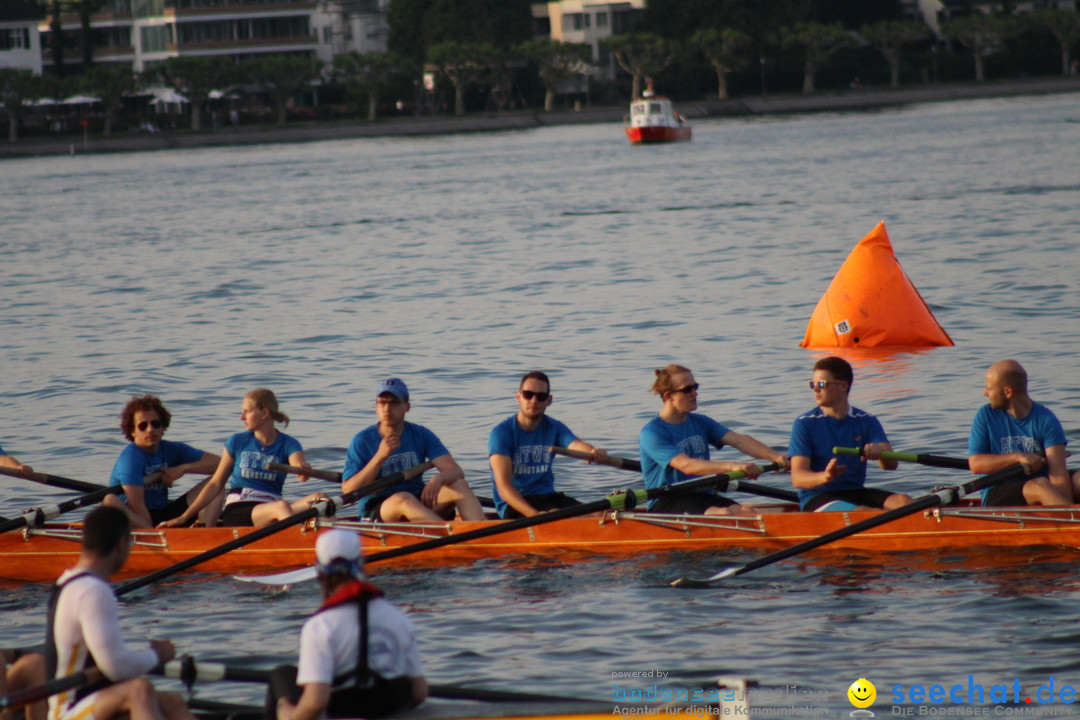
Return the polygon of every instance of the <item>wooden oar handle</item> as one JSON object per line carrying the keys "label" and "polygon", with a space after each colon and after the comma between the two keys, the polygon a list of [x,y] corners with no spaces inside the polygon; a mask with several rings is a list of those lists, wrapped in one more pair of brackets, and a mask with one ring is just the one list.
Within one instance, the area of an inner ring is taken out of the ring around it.
{"label": "wooden oar handle", "polygon": [[637,471],[641,471],[641,466],[639,461],[631,459],[608,455],[604,460],[594,460],[592,453],[574,450],[557,446],[549,446],[549,451],[555,454],[588,461],[617,468]]}
{"label": "wooden oar handle", "polygon": [[342,482],[342,473],[338,472],[311,468],[307,470],[299,467],[286,464],[269,462],[265,465],[265,469],[274,472],[280,472],[299,475],[301,474],[320,479],[336,482]]}

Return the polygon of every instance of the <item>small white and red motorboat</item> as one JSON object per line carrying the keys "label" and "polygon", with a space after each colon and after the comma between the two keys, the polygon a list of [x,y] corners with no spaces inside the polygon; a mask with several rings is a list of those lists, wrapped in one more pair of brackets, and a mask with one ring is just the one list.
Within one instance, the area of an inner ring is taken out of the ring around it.
{"label": "small white and red motorboat", "polygon": [[691,129],[683,117],[674,110],[670,101],[666,97],[655,95],[650,84],[640,98],[631,103],[629,121],[625,131],[631,144],[641,144],[686,141],[691,140]]}

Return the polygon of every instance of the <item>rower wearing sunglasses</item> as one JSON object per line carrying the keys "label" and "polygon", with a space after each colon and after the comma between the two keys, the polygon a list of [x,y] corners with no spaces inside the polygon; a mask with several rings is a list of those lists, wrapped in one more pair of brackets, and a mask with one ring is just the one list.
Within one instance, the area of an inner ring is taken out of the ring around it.
{"label": "rower wearing sunglasses", "polygon": [[545,415],[552,402],[549,377],[541,371],[532,371],[522,376],[516,396],[519,411],[497,425],[489,435],[489,461],[492,473],[494,502],[499,516],[505,519],[534,516],[542,512],[579,505],[579,501],[555,490],[551,446],[559,446],[592,454],[594,460],[604,460],[607,455],[605,451],[577,438],[566,425]]}
{"label": "rower wearing sunglasses", "polygon": [[[750,436],[734,432],[713,419],[696,412],[699,385],[688,368],[674,363],[654,371],[655,379],[651,390],[663,400],[663,409],[642,430],[639,437],[639,449],[645,486],[650,489],[658,488],[694,477],[739,471],[752,478],[760,474],[760,468],[753,462],[711,460],[709,446],[719,448],[728,445],[751,457],[775,462],[783,468],[787,467],[787,457]],[[704,515],[725,515],[756,512],[751,506],[740,505],[726,497],[707,491],[674,493],[651,501],[648,508],[652,512]]]}
{"label": "rower wearing sunglasses", "polygon": [[[894,509],[913,501],[909,495],[865,487],[867,460],[877,460],[882,470],[894,470],[899,463],[880,459],[881,453],[892,449],[884,430],[875,416],[849,404],[848,398],[853,380],[851,365],[840,357],[826,357],[814,364],[813,379],[808,383],[817,404],[815,409],[798,417],[794,422],[788,450],[791,457],[791,474],[794,487],[798,489],[800,509],[804,511],[843,511],[857,509]],[[862,448],[861,458],[839,458],[832,452],[836,446]]]}
{"label": "rower wearing sunglasses", "polygon": [[[169,489],[179,478],[188,473],[209,475],[214,472],[220,460],[220,456],[202,451],[184,443],[162,440],[171,420],[171,415],[157,396],[146,395],[133,398],[126,404],[121,414],[121,430],[131,443],[122,451],[115,464],[109,482],[110,486],[123,486],[123,494],[106,496],[102,504],[125,511],[135,528],[151,528],[182,515],[198,495],[209,479],[205,479],[176,499],[169,501]],[[207,506],[198,516],[206,526],[215,526],[224,500],[223,495]]]}

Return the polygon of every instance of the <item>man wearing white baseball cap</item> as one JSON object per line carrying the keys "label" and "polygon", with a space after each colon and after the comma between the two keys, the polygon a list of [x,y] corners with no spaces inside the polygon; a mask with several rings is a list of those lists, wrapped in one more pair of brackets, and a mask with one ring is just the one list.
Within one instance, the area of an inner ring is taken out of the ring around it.
{"label": "man wearing white baseball cap", "polygon": [[319,611],[305,622],[301,635],[298,667],[282,666],[275,669],[268,690],[267,720],[314,720],[324,715],[331,718],[377,718],[418,705],[426,698],[427,688],[412,625],[405,615],[383,598],[382,591],[366,580],[362,570],[362,552],[357,533],[334,529],[321,533],[316,544],[316,565],[325,600]]}

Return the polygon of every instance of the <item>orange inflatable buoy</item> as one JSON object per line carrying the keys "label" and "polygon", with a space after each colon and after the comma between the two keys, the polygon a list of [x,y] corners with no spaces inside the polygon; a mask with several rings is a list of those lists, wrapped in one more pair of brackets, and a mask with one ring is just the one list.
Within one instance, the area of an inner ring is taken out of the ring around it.
{"label": "orange inflatable buoy", "polygon": [[953,346],[953,341],[937,322],[930,310],[899,264],[882,221],[857,244],[845,261],[815,308],[800,348],[905,346]]}

